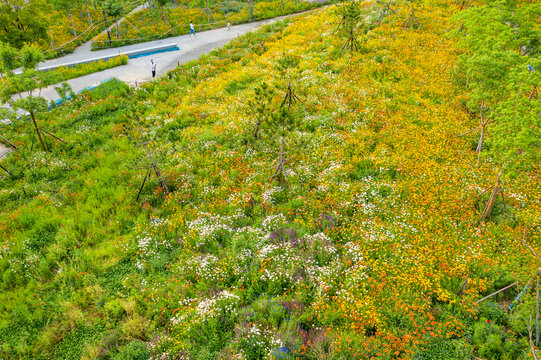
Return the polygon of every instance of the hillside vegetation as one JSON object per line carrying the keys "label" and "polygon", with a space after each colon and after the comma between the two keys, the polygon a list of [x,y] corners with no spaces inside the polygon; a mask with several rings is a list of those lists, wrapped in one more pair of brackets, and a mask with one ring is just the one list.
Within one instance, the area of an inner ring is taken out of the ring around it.
{"label": "hillside vegetation", "polygon": [[[505,119],[511,108],[526,114],[538,112],[537,72],[524,73],[523,65],[538,65],[535,40],[528,47],[517,41],[520,52],[497,38],[491,54],[473,42],[464,43],[464,31],[473,34],[475,15],[482,20],[484,5],[426,0],[393,6],[394,13],[380,4],[363,3],[354,52],[349,50],[351,9],[333,6],[269,25],[139,88],[112,81],[38,117],[40,125],[66,142],[45,137],[48,152],[41,152],[28,120],[0,126],[1,134],[20,147],[0,163],[12,174],[0,173],[0,357],[10,359],[440,359],[534,359],[536,282],[540,254],[541,174],[538,142],[509,151],[501,135],[521,145],[539,133],[539,119],[534,115],[519,117],[533,122],[521,132]],[[480,91],[470,66],[475,58],[503,60],[498,48],[519,56],[496,86]],[[493,107],[496,121],[486,126],[486,140],[478,154],[479,132],[469,131],[479,126],[478,99],[498,97],[505,100],[482,103]],[[524,36],[534,40],[540,19],[534,17]],[[520,2],[505,8],[532,6],[528,13],[539,10],[534,3]],[[516,285],[482,302],[477,301],[510,284]],[[516,94],[515,107],[503,107]]]}

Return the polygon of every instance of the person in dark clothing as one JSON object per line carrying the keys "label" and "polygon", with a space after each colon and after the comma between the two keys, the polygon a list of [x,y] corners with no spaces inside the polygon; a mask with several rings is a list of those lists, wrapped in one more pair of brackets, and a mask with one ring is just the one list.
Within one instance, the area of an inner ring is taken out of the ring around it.
{"label": "person in dark clothing", "polygon": [[152,58],[151,61],[151,65],[152,77],[154,78],[156,75],[156,64]]}

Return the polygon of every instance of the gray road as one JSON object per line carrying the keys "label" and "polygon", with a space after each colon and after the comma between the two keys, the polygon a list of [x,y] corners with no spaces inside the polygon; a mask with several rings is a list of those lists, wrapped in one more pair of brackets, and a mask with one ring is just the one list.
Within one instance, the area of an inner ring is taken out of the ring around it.
{"label": "gray road", "polygon": [[[180,50],[155,54],[129,60],[127,65],[120,66],[66,81],[76,93],[89,86],[94,86],[107,79],[116,78],[130,85],[151,80],[150,60],[154,59],[157,65],[157,76],[161,76],[176,67],[178,63],[182,64],[198,58],[203,54],[209,53],[213,49],[221,47],[237,37],[258,28],[263,24],[274,22],[283,19],[283,17],[263,21],[232,26],[230,31],[225,28],[206,31],[198,33],[196,37],[186,35],[111,49],[90,52],[90,47],[89,43],[82,45],[73,53],[60,58],[44,62],[41,66],[58,65],[113,54],[121,54],[128,51],[149,48],[154,46],[170,44],[177,44]],[[59,97],[54,89],[54,85],[42,90],[41,95],[49,101],[58,99]],[[14,94],[14,98],[19,96]]]}
{"label": "gray road", "polygon": [[10,153],[10,150],[4,146],[4,145],[0,143],[0,159],[5,156],[9,151]]}

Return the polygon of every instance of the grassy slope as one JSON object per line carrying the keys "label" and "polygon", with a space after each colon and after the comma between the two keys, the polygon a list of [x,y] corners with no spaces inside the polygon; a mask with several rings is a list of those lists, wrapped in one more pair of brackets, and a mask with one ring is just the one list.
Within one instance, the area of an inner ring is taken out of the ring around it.
{"label": "grassy slope", "polygon": [[[402,14],[372,31],[361,54],[339,56],[340,42],[333,33],[337,20],[328,10],[298,18],[282,34],[272,31],[242,39],[149,85],[129,100],[122,95],[76,103],[52,113],[46,126],[70,141],[70,146],[58,145],[48,158],[37,153],[12,156],[6,165],[26,171],[25,181],[2,177],[0,228],[3,237],[0,349],[3,357],[92,358],[102,353],[106,359],[134,340],[150,341],[157,354],[168,351],[206,358],[243,353],[249,359],[265,354],[293,358],[412,358],[436,358],[443,353],[466,353],[505,323],[517,335],[505,334],[501,351],[522,356],[526,323],[520,321],[521,312],[503,317],[495,304],[479,309],[472,303],[481,295],[517,279],[525,282],[535,265],[517,241],[523,224],[531,224],[539,212],[539,181],[518,181],[508,184],[512,215],[499,215],[494,222],[478,225],[479,207],[476,195],[494,179],[488,164],[476,165],[469,138],[456,137],[476,122],[462,110],[463,91],[453,84],[454,42],[441,36],[454,9],[432,3],[419,15],[425,30],[408,32],[398,28]],[[253,116],[247,104],[261,79],[282,87],[286,84],[274,64],[286,52],[300,61],[292,81],[301,101],[292,111],[304,123],[294,137],[305,139],[304,149],[295,154],[290,194],[268,183],[275,154],[246,149],[241,136],[252,128]],[[173,194],[164,201],[154,176],[144,189],[142,207],[133,201],[144,174],[145,159],[129,108],[136,108]],[[19,124],[10,136],[28,144],[27,124]],[[462,299],[454,294],[468,273],[470,280]],[[23,184],[33,200],[20,196]],[[493,324],[475,319],[489,315]]]}

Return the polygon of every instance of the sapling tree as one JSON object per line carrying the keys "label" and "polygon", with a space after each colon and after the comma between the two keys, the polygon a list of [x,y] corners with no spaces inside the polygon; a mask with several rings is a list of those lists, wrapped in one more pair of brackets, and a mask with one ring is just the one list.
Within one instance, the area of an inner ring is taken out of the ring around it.
{"label": "sapling tree", "polygon": [[382,22],[386,17],[392,14],[396,14],[396,10],[394,9],[395,1],[393,0],[377,0],[376,2],[378,6],[379,15],[378,18],[378,22]]}
{"label": "sapling tree", "polygon": [[258,139],[258,149],[265,153],[277,154],[277,158],[273,163],[272,175],[270,181],[278,181],[282,187],[289,187],[289,183],[287,173],[287,167],[291,167],[290,161],[294,152],[298,150],[302,145],[293,135],[300,125],[299,121],[293,114],[290,108],[285,106],[276,107],[273,100],[275,92],[268,84],[263,83],[256,90],[256,98],[252,105],[256,110],[256,121],[253,132],[253,139]]}
{"label": "sapling tree", "polygon": [[65,11],[66,13],[70,19],[73,35],[73,36],[77,36],[77,33],[74,25],[73,16],[73,12],[75,8],[76,4],[76,1],[70,0],[56,0],[55,3],[57,7],[61,10]]}
{"label": "sapling tree", "polygon": [[[492,136],[490,142],[491,146],[485,155],[500,169],[496,182],[491,188],[491,192],[479,221],[488,219],[494,207],[497,198],[500,194],[505,208],[505,201],[503,187],[503,179],[514,178],[528,172],[535,165],[541,163],[541,100],[529,97],[530,82],[541,81],[541,75],[520,68],[514,70],[509,77],[508,89],[510,96],[499,103],[495,110],[495,116],[497,120],[491,130]],[[541,65],[541,61],[537,63]]]}
{"label": "sapling tree", "polygon": [[283,107],[266,118],[262,125],[262,139],[266,146],[266,149],[278,155],[278,157],[273,163],[273,174],[270,181],[277,180],[283,188],[286,186],[290,188],[286,170],[287,166],[291,167],[290,162],[292,153],[297,147],[292,134],[299,126],[299,122],[287,108]]}
{"label": "sapling tree", "polygon": [[152,173],[154,172],[165,194],[168,195],[169,191],[164,178],[163,177],[155,157],[149,146],[149,142],[145,141],[145,137],[142,130],[140,118],[141,118],[141,113],[140,109],[132,108],[129,113],[129,116],[134,123],[133,124],[137,134],[139,135],[139,140],[142,141],[140,144],[144,149],[149,162],[146,168],[146,173],[144,179],[136,197],[136,201],[138,201],[145,185],[147,180],[150,178]]}
{"label": "sapling tree", "polygon": [[193,5],[201,8],[203,12],[207,15],[207,21],[210,26],[211,21],[210,18],[212,17],[216,23],[216,19],[212,13],[211,8],[211,0],[197,0],[193,3]]}
{"label": "sapling tree", "polygon": [[421,26],[415,13],[416,9],[416,4],[420,1],[418,0],[406,0],[409,5],[409,9],[410,11],[408,16],[404,22],[403,27],[407,29],[411,29],[415,28],[416,29],[421,28]]}
{"label": "sapling tree", "polygon": [[[47,100],[40,96],[41,90],[45,85],[43,79],[36,68],[39,63],[44,59],[43,53],[34,46],[26,46],[18,50],[6,44],[0,44],[0,61],[9,81],[0,85],[0,96],[2,103],[11,105],[14,111],[21,110],[29,115],[43,151],[47,152],[47,148],[44,140],[44,133],[53,137],[58,140],[61,140],[40,127],[37,122],[36,115],[48,110]],[[22,73],[16,75],[14,72],[20,65]],[[17,94],[16,98],[12,99],[12,94]],[[17,80],[12,80],[15,76]]]}
{"label": "sapling tree", "polygon": [[84,0],[85,9],[86,11],[88,20],[90,25],[93,25],[93,20],[88,7],[88,0]]}
{"label": "sapling tree", "polygon": [[494,121],[494,111],[498,103],[505,95],[505,91],[502,83],[505,79],[508,71],[517,54],[510,52],[492,52],[487,50],[465,59],[463,67],[470,91],[470,95],[467,104],[470,111],[478,116],[479,122],[479,126],[470,131],[480,131],[478,143],[476,149],[477,154],[481,152],[486,136],[487,126]]}
{"label": "sapling tree", "polygon": [[[494,208],[497,198],[501,196],[505,209],[504,184],[507,179],[519,176],[531,169],[532,164],[538,164],[541,160],[540,142],[541,134],[541,106],[536,94],[541,78],[536,69],[541,67],[541,63],[538,57],[538,44],[530,39],[530,35],[537,32],[539,27],[529,14],[534,13],[541,14],[541,9],[538,5],[523,4],[519,6],[515,2],[501,1],[467,9],[456,17],[462,22],[459,43],[467,52],[459,58],[459,65],[465,77],[469,91],[468,108],[479,115],[480,126],[467,132],[481,130],[476,152],[480,153],[486,141],[489,145],[482,156],[490,159],[490,163],[494,165],[497,175],[495,182],[486,192],[490,192],[479,221],[488,220]],[[492,124],[490,128],[491,137],[486,139],[487,124]]]}
{"label": "sapling tree", "polygon": [[342,53],[346,49],[350,50],[351,52],[359,50],[359,41],[357,39],[361,23],[361,10],[356,0],[348,0],[337,8],[337,14],[340,18],[340,23],[339,23],[336,31],[341,37],[345,38],[345,42],[341,50]]}
{"label": "sapling tree", "polygon": [[486,135],[487,126],[494,121],[493,117],[496,106],[506,95],[504,84],[508,73],[512,66],[519,61],[519,55],[511,46],[515,31],[511,25],[512,17],[512,10],[508,8],[503,8],[488,4],[481,8],[471,8],[460,13],[457,17],[462,23],[464,31],[459,34],[459,46],[465,49],[466,53],[459,58],[459,65],[465,78],[470,91],[467,103],[468,109],[479,117],[479,126],[466,132],[479,131],[480,135],[476,149],[477,154],[482,151]]}
{"label": "sapling tree", "polygon": [[272,116],[273,109],[273,105],[272,103],[275,93],[274,89],[264,82],[260,86],[256,87],[254,100],[249,101],[248,105],[250,109],[252,109],[255,119],[253,129],[252,128],[246,142],[249,143],[259,140],[261,136],[261,127],[264,122],[268,121],[268,117]]}
{"label": "sapling tree", "polygon": [[169,24],[169,25],[172,30],[173,26],[166,16],[164,8],[167,4],[170,1],[166,0],[154,0],[154,3],[159,10],[160,10],[161,14],[164,24],[165,25]]}
{"label": "sapling tree", "polygon": [[118,1],[120,0],[107,0],[104,4],[104,9],[107,15],[108,16],[114,18],[115,20],[116,37],[119,38],[120,36],[119,23],[119,19],[122,14],[122,9],[123,11],[122,4]]}
{"label": "sapling tree", "polygon": [[212,16],[215,22],[216,20],[210,9],[210,0],[205,0],[205,11],[207,15],[207,21],[210,26],[210,17]]}
{"label": "sapling tree", "polygon": [[298,68],[299,60],[297,57],[287,54],[283,54],[285,55],[278,59],[274,67],[279,71],[282,78],[286,78],[288,83],[286,89],[284,97],[280,107],[288,106],[287,107],[289,110],[295,102],[300,101],[298,97],[295,93],[292,86],[292,79],[296,74],[296,69]]}

